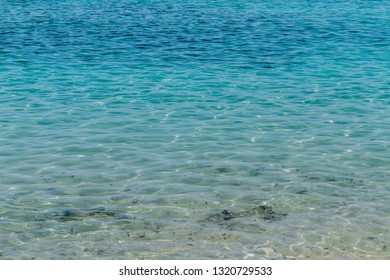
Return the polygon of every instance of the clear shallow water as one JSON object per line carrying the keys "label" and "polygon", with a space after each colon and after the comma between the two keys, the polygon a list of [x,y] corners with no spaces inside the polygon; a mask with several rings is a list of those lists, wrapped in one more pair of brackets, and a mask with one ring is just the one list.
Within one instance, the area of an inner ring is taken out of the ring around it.
{"label": "clear shallow water", "polygon": [[[388,259],[390,238],[390,112],[389,108],[390,68],[390,5],[388,1],[250,1],[97,1],[2,1],[0,7],[0,255],[3,259],[282,259]],[[264,220],[256,215],[217,222],[206,218],[224,210],[240,213],[264,204],[285,215],[278,219]]]}

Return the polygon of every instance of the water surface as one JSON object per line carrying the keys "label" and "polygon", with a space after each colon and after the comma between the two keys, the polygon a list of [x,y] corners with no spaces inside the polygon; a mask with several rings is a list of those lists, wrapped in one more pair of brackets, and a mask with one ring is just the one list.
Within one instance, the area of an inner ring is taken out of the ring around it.
{"label": "water surface", "polygon": [[[0,258],[7,259],[385,259],[389,257],[390,229],[390,109],[390,3],[386,1],[277,1],[218,0],[214,1],[169,0],[145,1],[120,0],[12,1],[0,0]],[[251,209],[261,205],[271,206],[280,219],[265,219],[260,215],[246,215],[221,221],[208,218],[225,210],[234,213],[251,213]]]}

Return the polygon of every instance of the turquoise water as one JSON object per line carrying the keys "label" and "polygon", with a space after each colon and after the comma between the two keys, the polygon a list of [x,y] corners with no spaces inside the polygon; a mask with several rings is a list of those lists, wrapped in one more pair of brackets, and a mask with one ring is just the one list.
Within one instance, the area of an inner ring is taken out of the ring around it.
{"label": "turquoise water", "polygon": [[[0,0],[0,259],[390,259],[390,1],[325,0],[269,1],[219,0],[213,1],[191,0],[121,1],[103,0],[52,0],[12,1]],[[252,215],[250,209],[260,205],[271,206],[279,218]],[[233,219],[214,220],[209,216],[224,211],[243,214]]]}

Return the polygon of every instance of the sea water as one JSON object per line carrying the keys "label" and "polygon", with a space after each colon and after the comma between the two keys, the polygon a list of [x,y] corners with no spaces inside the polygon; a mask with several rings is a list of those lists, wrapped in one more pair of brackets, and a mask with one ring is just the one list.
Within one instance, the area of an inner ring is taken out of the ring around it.
{"label": "sea water", "polygon": [[[390,1],[328,0],[217,0],[213,1],[193,0],[46,0],[16,1],[0,0],[0,259],[388,259],[390,254]],[[259,215],[250,210],[260,206],[272,210],[276,215]]]}

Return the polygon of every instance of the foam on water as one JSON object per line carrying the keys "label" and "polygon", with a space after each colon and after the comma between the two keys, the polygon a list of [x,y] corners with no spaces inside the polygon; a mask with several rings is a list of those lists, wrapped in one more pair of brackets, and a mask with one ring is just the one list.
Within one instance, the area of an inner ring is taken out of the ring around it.
{"label": "foam on water", "polygon": [[[390,5],[388,1],[272,1],[163,1],[74,1],[1,1],[0,16],[0,258],[7,259],[346,259],[388,259],[390,238],[390,155],[389,89],[390,85]],[[271,206],[281,219],[268,219],[250,212],[260,205]],[[218,223],[207,217],[227,213],[242,213]]]}

